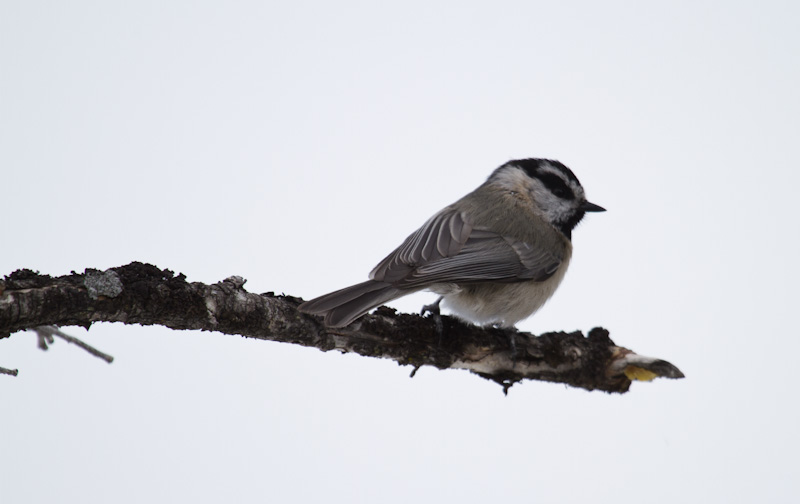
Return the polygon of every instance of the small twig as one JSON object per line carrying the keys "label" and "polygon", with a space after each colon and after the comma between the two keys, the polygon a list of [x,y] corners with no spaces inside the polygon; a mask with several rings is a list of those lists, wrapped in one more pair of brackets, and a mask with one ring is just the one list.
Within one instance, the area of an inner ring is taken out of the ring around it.
{"label": "small twig", "polygon": [[60,331],[57,326],[48,325],[46,326],[41,326],[31,329],[37,334],[39,341],[39,349],[47,350],[47,343],[53,344],[53,336],[57,336],[69,343],[75,344],[95,356],[104,360],[109,363],[113,362],[113,357],[98,350],[79,339],[71,336]]}
{"label": "small twig", "polygon": [[17,376],[18,374],[18,370],[16,369],[8,369],[0,367],[0,374],[4,374],[13,376]]}
{"label": "small twig", "polygon": [[[38,348],[44,351],[49,350],[49,345],[53,343],[54,339],[52,333],[43,330],[41,331],[35,330],[37,336],[38,344]],[[41,326],[44,327],[49,327],[47,326]]]}

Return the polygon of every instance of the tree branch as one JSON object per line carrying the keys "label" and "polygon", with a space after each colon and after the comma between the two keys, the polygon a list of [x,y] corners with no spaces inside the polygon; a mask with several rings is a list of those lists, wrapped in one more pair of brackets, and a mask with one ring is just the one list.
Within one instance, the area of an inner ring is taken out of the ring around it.
{"label": "tree branch", "polygon": [[54,278],[27,270],[18,270],[0,281],[0,340],[14,332],[49,325],[79,325],[88,329],[93,322],[121,322],[126,324],[161,325],[174,329],[196,329],[297,344],[329,351],[353,352],[365,356],[392,359],[403,365],[464,369],[501,384],[506,392],[511,385],[525,379],[559,382],[586,389],[620,393],[628,391],[632,379],[648,380],[656,377],[683,378],[681,371],[666,361],[642,356],[614,344],[603,328],[592,329],[586,338],[582,333],[548,333],[535,337],[527,333],[516,333],[516,355],[512,358],[506,331],[467,324],[451,317],[443,317],[444,336],[440,339],[432,319],[406,314],[383,307],[345,328],[327,328],[317,317],[301,313],[296,309],[302,299],[283,295],[249,293],[243,289],[245,280],[240,277],[231,277],[212,285],[186,282],[184,275],[150,265],[134,262],[127,265],[103,271],[88,269],[84,272]]}

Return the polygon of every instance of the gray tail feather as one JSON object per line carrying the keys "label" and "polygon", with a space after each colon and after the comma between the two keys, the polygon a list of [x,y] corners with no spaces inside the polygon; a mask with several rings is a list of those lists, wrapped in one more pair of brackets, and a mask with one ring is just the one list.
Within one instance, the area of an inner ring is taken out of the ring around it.
{"label": "gray tail feather", "polygon": [[316,298],[299,305],[299,310],[303,312],[325,316],[325,324],[330,327],[344,327],[370,310],[409,292],[398,289],[388,283],[371,280],[366,281]]}

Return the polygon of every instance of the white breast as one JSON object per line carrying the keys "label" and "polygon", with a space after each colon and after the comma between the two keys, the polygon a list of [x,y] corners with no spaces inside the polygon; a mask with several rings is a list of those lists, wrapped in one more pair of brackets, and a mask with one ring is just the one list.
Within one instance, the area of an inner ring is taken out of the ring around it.
{"label": "white breast", "polygon": [[542,282],[529,281],[514,283],[489,283],[464,286],[443,286],[431,289],[444,296],[444,307],[452,311],[458,317],[477,324],[498,324],[504,327],[511,327],[535,313],[553,294],[563,279],[571,258],[568,252],[558,269],[551,277]]}

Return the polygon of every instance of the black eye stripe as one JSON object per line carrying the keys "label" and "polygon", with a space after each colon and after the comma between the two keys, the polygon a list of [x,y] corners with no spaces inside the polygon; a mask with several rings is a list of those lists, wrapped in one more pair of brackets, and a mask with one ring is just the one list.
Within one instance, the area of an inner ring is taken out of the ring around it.
{"label": "black eye stripe", "polygon": [[554,174],[548,173],[539,173],[535,175],[553,194],[563,199],[574,199],[575,195],[569,186],[565,183],[563,179]]}

